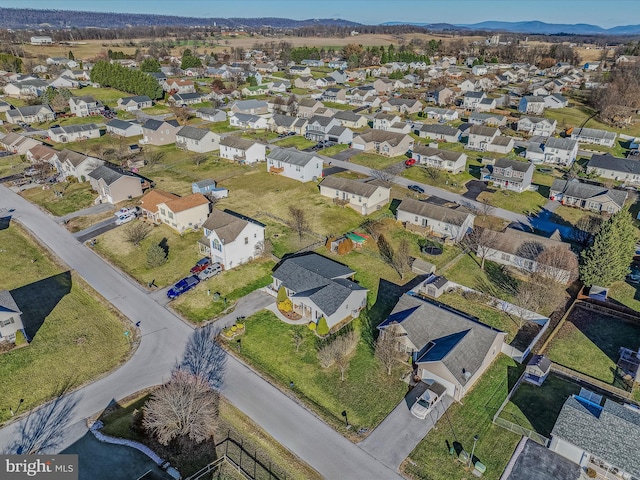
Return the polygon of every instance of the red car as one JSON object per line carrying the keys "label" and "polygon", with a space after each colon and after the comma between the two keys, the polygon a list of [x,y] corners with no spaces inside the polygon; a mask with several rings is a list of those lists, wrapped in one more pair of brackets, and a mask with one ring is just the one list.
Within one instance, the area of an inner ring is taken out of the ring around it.
{"label": "red car", "polygon": [[198,261],[195,265],[195,266],[190,269],[190,273],[194,275],[195,275],[206,269],[211,263],[211,259],[210,259],[206,257]]}
{"label": "red car", "polygon": [[416,164],[417,160],[413,158],[411,158],[405,161],[405,165],[409,167],[410,166],[412,166]]}

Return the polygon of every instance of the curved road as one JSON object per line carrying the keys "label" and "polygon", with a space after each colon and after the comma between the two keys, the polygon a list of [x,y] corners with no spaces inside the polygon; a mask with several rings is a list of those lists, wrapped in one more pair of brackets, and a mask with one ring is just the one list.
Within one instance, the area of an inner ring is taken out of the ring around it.
{"label": "curved road", "polygon": [[[167,379],[176,361],[181,358],[192,328],[159,304],[143,289],[76,240],[72,235],[41,210],[5,187],[0,185],[0,205],[10,210],[13,217],[29,230],[55,253],[67,265],[78,272],[90,285],[133,322],[140,322],[141,343],[129,361],[111,374],[64,397],[56,403],[52,402],[0,430],[0,452],[27,444],[24,431],[44,430],[56,428],[57,432],[49,442],[47,452],[59,452],[86,434],[84,419],[105,408],[112,400],[125,397],[141,389],[158,384]],[[233,404],[250,417],[268,433],[328,479],[398,479],[403,478],[336,432],[310,412],[288,397],[232,356],[227,356],[224,383],[221,391]],[[60,411],[58,418],[52,412]]]}

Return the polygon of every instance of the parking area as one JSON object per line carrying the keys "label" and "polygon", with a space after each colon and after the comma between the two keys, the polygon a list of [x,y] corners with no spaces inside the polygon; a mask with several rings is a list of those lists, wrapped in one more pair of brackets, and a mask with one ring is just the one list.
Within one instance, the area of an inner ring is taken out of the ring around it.
{"label": "parking area", "polygon": [[522,450],[517,457],[514,465],[506,480],[574,480],[580,478],[581,470],[579,466],[561,456],[545,447],[531,440],[527,440]]}

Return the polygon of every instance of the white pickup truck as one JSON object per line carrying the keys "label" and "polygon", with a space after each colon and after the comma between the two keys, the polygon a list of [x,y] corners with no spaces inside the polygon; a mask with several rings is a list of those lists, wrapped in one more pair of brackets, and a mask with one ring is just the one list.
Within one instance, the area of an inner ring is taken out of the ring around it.
{"label": "white pickup truck", "polygon": [[446,392],[446,388],[442,385],[436,382],[434,382],[428,386],[424,393],[419,396],[417,400],[411,408],[410,412],[416,417],[424,420],[442,398]]}

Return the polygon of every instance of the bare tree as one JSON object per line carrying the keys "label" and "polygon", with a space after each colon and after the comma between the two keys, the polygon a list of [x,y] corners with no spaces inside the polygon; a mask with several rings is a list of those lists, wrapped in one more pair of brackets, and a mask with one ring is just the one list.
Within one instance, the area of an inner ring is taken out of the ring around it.
{"label": "bare tree", "polygon": [[392,265],[393,267],[399,275],[403,280],[405,272],[409,269],[410,265],[411,258],[410,253],[410,246],[408,240],[404,237],[400,242],[396,251],[393,256]]}
{"label": "bare tree", "polygon": [[439,169],[432,167],[423,167],[423,170],[428,178],[433,182],[439,182],[442,176],[442,171]]}
{"label": "bare tree", "polygon": [[200,443],[214,436],[218,423],[218,394],[210,388],[209,383],[200,377],[178,369],[173,375],[170,381],[154,392],[144,407],[143,427],[153,434],[161,444],[167,445],[174,439],[180,438],[189,439],[196,443]]}
{"label": "bare tree", "polygon": [[543,285],[535,281],[523,281],[518,285],[516,294],[513,301],[514,308],[514,312],[517,318],[518,327],[521,328],[529,321],[535,317],[535,312],[545,303],[546,289]]}
{"label": "bare tree", "polygon": [[352,352],[354,351],[357,344],[358,338],[354,330],[339,336],[318,351],[318,357],[322,366],[326,369],[334,363],[339,370],[341,377],[341,381],[344,381],[346,371],[348,368]]}
{"label": "bare tree", "polygon": [[599,229],[603,221],[602,217],[589,214],[583,216],[575,223],[573,231],[573,236],[575,240],[584,246],[588,246]]}
{"label": "bare tree", "polygon": [[481,269],[484,270],[486,257],[494,250],[498,242],[498,232],[487,228],[476,227],[472,231],[468,233],[464,240],[467,246],[481,258]]}
{"label": "bare tree", "polygon": [[171,112],[175,115],[178,121],[183,125],[185,125],[191,117],[191,110],[187,107],[174,104],[170,106]]}
{"label": "bare tree", "polygon": [[388,375],[391,375],[393,366],[395,365],[399,357],[398,343],[397,339],[400,333],[398,324],[392,323],[382,330],[376,342],[375,351],[375,356],[380,362],[387,372]]}
{"label": "bare tree", "polygon": [[145,148],[144,154],[145,164],[151,168],[152,168],[159,164],[163,160],[165,153],[161,151],[153,150],[146,150]]}
{"label": "bare tree", "polygon": [[125,230],[125,240],[131,243],[135,246],[137,246],[148,236],[151,231],[151,226],[141,221],[137,221],[132,224],[127,228]]}
{"label": "bare tree", "polygon": [[377,241],[377,245],[380,255],[385,263],[392,265],[395,253],[392,247],[386,239],[384,235],[380,234]]}
{"label": "bare tree", "polygon": [[537,256],[538,270],[545,278],[550,279],[557,283],[562,284],[573,282],[578,276],[578,260],[576,255],[568,248],[562,245],[557,245],[545,249],[545,250]]}
{"label": "bare tree", "polygon": [[363,229],[368,233],[375,242],[377,242],[384,229],[384,225],[382,221],[370,219],[366,221],[363,225]]}
{"label": "bare tree", "polygon": [[305,231],[309,229],[309,224],[305,211],[292,205],[291,205],[289,207],[290,225],[299,236],[299,240],[302,241]]}
{"label": "bare tree", "polygon": [[293,331],[291,336],[292,340],[293,343],[296,349],[296,353],[300,352],[299,351],[300,346],[304,343],[304,337],[298,329],[297,329]]}
{"label": "bare tree", "polygon": [[192,160],[194,164],[197,168],[198,167],[208,159],[208,156],[205,154],[198,154],[200,155],[196,155]]}

